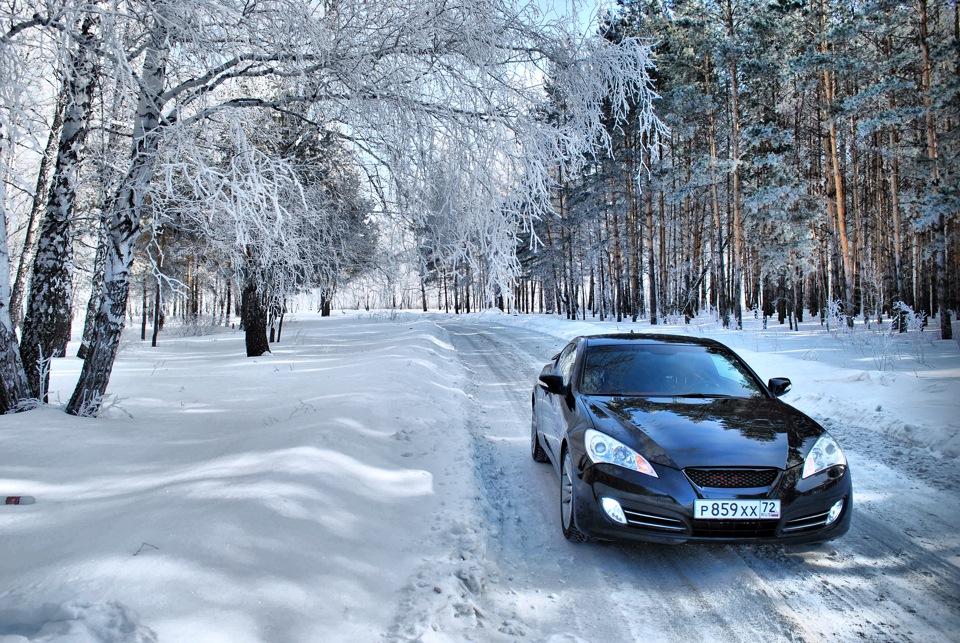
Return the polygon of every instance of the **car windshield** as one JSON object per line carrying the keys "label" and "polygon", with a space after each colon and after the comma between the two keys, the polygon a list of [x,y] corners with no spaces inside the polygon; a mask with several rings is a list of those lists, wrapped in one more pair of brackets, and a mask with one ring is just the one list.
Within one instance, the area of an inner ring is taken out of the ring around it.
{"label": "car windshield", "polygon": [[604,395],[658,397],[759,397],[763,395],[761,386],[745,367],[734,357],[710,346],[631,342],[627,343],[587,346],[579,392],[589,395]]}

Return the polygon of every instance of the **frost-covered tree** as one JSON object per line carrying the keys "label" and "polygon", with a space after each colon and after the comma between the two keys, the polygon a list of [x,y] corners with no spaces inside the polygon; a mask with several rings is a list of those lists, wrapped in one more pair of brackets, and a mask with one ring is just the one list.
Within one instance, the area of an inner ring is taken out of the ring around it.
{"label": "frost-covered tree", "polygon": [[[20,225],[19,211],[31,211],[34,202],[43,204],[45,194],[35,194],[32,188],[36,184],[41,192],[46,181],[32,182],[29,169],[33,158],[23,162],[24,151],[40,147],[36,142],[44,137],[42,130],[43,118],[36,112],[44,101],[37,96],[43,94],[43,72],[51,68],[42,60],[48,52],[47,43],[32,32],[43,23],[43,19],[0,11],[3,19],[0,29],[0,413],[30,407],[33,394],[26,375],[28,369],[37,365],[23,364],[14,327],[20,315],[20,294],[11,292],[10,268],[12,264],[10,233],[21,227],[35,229],[32,225]],[[59,15],[55,2],[50,4],[54,15]]]}
{"label": "frost-covered tree", "polygon": [[[511,227],[548,214],[552,174],[558,162],[575,166],[584,154],[609,140],[600,120],[604,104],[615,118],[628,104],[650,105],[649,48],[631,38],[617,44],[581,33],[573,21],[545,20],[535,5],[501,0],[471,0],[455,5],[439,0],[400,0],[309,3],[301,0],[269,0],[254,4],[233,0],[120,0],[112,3],[78,5],[72,8],[101,15],[99,57],[105,79],[120,78],[130,110],[121,126],[130,136],[128,161],[104,207],[107,248],[101,297],[80,379],[66,410],[79,414],[96,413],[108,382],[124,322],[135,252],[151,205],[148,198],[161,156],[168,153],[171,135],[195,134],[235,110],[256,109],[296,115],[349,144],[387,212],[396,212],[400,196],[418,175],[417,160],[438,140],[471,142],[459,150],[469,191],[491,201],[456,213],[493,252],[487,258],[495,282],[506,285],[517,265],[496,248],[514,241]],[[46,4],[35,17],[24,17],[32,29],[55,30],[74,46],[78,35],[62,9],[73,4]],[[536,108],[544,101],[543,80],[547,72],[565,95],[568,108],[562,121],[547,124],[536,117]],[[250,226],[264,210],[251,209]]]}
{"label": "frost-covered tree", "polygon": [[294,119],[290,128],[262,113],[231,113],[254,118],[230,121],[223,127],[206,127],[200,140],[191,139],[189,130],[168,139],[153,190],[155,237],[162,227],[168,249],[183,237],[189,245],[202,248],[207,262],[231,267],[241,290],[242,318],[248,357],[269,352],[266,330],[268,310],[282,308],[285,297],[310,288],[335,289],[337,279],[362,262],[374,243],[366,205],[359,194],[355,166],[341,144],[325,139],[317,128]]}

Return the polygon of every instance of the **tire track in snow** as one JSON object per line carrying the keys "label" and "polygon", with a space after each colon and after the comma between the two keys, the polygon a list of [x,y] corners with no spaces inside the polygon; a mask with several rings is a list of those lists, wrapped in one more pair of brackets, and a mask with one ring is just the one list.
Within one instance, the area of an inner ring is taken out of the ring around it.
{"label": "tire track in snow", "polygon": [[[479,329],[446,322],[450,336],[472,378],[467,390],[474,401],[475,415],[469,425],[474,443],[476,472],[494,528],[489,533],[498,540],[488,548],[496,574],[490,581],[481,600],[490,621],[499,622],[498,637],[484,640],[514,640],[528,636],[547,641],[623,640],[625,632],[617,621],[609,622],[607,614],[570,609],[591,597],[591,586],[601,581],[595,567],[587,565],[573,573],[574,547],[563,539],[556,519],[559,508],[559,488],[551,466],[534,464],[529,454],[530,397],[534,376],[542,365],[542,354],[553,355],[559,341],[538,334],[486,325]],[[517,350],[517,337],[530,348]],[[585,578],[590,580],[586,588],[577,583]],[[509,331],[512,346],[505,343]]]}

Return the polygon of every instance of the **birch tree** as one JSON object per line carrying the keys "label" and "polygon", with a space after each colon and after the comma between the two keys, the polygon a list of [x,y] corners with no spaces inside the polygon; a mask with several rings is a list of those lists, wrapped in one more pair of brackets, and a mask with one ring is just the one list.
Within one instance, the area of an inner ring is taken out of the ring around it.
{"label": "birch tree", "polygon": [[40,232],[38,248],[34,259],[31,285],[20,345],[21,356],[27,366],[27,375],[34,397],[45,397],[49,382],[49,369],[33,368],[45,359],[64,356],[71,329],[72,307],[73,218],[82,149],[87,135],[96,71],[95,44],[96,16],[87,14],[82,21],[73,51],[66,66],[63,93],[65,103],[55,166]]}
{"label": "birch tree", "polygon": [[[45,21],[37,17],[25,17],[0,11],[3,20],[0,35],[0,413],[29,408],[35,404],[19,349],[14,320],[19,316],[19,300],[14,301],[18,310],[11,311],[11,284],[10,280],[11,252],[8,232],[16,223],[18,205],[30,207],[34,200],[44,201],[42,196],[32,193],[29,180],[18,164],[18,148],[31,145],[39,131],[32,107],[42,102],[35,99],[37,71],[45,68],[33,58],[46,49],[35,37],[23,44],[16,42],[39,27]],[[18,204],[17,193],[29,197]],[[56,11],[55,2],[50,5]]]}

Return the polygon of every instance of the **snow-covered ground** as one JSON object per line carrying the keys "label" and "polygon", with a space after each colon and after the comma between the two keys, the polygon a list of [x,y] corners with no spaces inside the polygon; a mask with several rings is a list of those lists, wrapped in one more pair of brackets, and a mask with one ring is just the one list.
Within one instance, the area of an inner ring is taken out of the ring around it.
{"label": "snow-covered ground", "polygon": [[842,539],[816,547],[573,545],[564,541],[557,523],[557,482],[551,470],[529,459],[529,394],[539,367],[573,335],[651,329],[648,324],[572,322],[557,317],[350,312],[325,318],[302,312],[288,319],[272,354],[248,360],[240,332],[213,328],[205,336],[179,336],[169,329],[156,349],[129,334],[109,385],[112,405],[99,420],[68,417],[56,405],[69,397],[81,364],[75,357],[55,360],[50,407],[0,418],[0,496],[32,495],[36,504],[0,508],[0,641],[474,641],[947,640],[960,631],[960,412],[960,346],[925,333],[890,337],[867,331],[829,333],[810,321],[797,332],[778,326],[729,332],[711,321],[652,330],[716,337],[738,351],[763,377],[788,376],[795,386],[785,399],[827,425],[843,445],[854,473],[857,513],[852,531]]}

